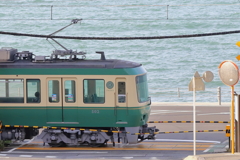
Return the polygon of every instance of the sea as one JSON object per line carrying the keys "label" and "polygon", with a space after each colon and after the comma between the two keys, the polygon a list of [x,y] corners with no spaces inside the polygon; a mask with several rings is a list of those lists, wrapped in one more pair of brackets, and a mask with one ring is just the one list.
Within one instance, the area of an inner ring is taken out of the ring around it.
{"label": "sea", "polygon": [[[240,29],[240,0],[168,0],[123,0],[119,1],[97,0],[0,0],[0,31],[46,35],[51,34],[67,25],[71,24],[72,19],[82,19],[79,23],[74,24],[55,34],[57,36],[100,37],[143,37],[164,36],[183,35],[234,31]],[[100,55],[95,52],[103,50],[107,59],[119,59],[132,61],[140,63],[144,66],[148,73],[148,78],[149,94],[153,102],[193,102],[193,92],[189,90],[189,83],[197,71],[201,76],[207,71],[211,71],[215,78],[210,82],[204,82],[205,86],[205,91],[196,91],[196,102],[218,102],[220,96],[221,102],[231,102],[231,87],[224,85],[219,77],[218,68],[219,64],[226,60],[231,60],[239,66],[240,62],[236,58],[240,53],[240,49],[236,44],[240,39],[240,34],[228,34],[203,37],[157,39],[151,40],[147,39],[141,40],[78,40],[56,39],[61,45],[68,49],[87,52],[86,59],[99,59]],[[18,49],[18,51],[29,51],[36,55],[43,55],[48,56],[56,49],[63,49],[51,40],[47,41],[46,38],[39,38],[5,35],[0,35],[0,47],[12,47]],[[239,84],[235,84],[234,91],[240,95],[240,89]]]}

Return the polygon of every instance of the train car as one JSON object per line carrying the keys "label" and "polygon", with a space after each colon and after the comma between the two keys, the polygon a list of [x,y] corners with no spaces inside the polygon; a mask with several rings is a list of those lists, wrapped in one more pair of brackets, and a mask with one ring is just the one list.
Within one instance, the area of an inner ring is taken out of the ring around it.
{"label": "train car", "polygon": [[[137,143],[145,139],[154,139],[155,135],[158,130],[154,127],[148,127],[147,123],[150,113],[150,107],[151,101],[148,94],[147,73],[141,64],[128,61],[112,59],[106,59],[103,52],[96,52],[102,55],[99,59],[85,60],[85,52],[77,52],[60,50],[56,50],[49,56],[37,56],[28,51],[18,52],[18,50],[13,48],[2,48],[0,51],[0,119],[2,123],[1,134],[0,138],[3,140],[22,140],[36,136],[36,135],[51,146],[62,146],[68,144],[81,144],[100,145],[105,144],[110,140],[114,143],[115,139],[123,143]],[[38,135],[41,127],[44,130]]]}

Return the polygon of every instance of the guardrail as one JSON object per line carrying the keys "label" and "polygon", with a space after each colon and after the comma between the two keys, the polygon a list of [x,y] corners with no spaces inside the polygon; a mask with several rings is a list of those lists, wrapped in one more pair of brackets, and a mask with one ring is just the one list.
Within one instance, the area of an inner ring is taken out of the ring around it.
{"label": "guardrail", "polygon": [[[175,100],[171,100],[171,98],[180,99],[178,100],[184,99],[185,101],[189,99],[190,102],[192,99],[192,92],[187,90],[189,89],[187,88],[153,88],[149,87],[149,95],[153,98],[167,98],[167,100],[173,101]],[[213,99],[214,102],[218,102],[218,103],[220,106],[222,102],[230,102],[231,100],[231,91],[229,88],[225,87],[210,88],[206,87],[205,91],[200,91],[197,93],[197,97],[204,99],[209,98]],[[235,88],[235,91],[239,91],[239,88]],[[208,102],[208,100],[206,100],[203,102]]]}
{"label": "guardrail", "polygon": [[[162,134],[177,133],[193,133],[193,131],[170,131],[168,132],[154,132],[154,134]],[[226,130],[196,130],[196,132],[226,132]],[[131,133],[131,135],[143,135],[146,134],[144,135],[146,135],[150,133],[146,133],[142,134],[143,133]],[[128,132],[127,134],[129,134]]]}
{"label": "guardrail", "polygon": [[[12,127],[23,128],[27,128],[31,127],[35,128],[52,129],[63,129],[76,130],[85,131],[83,130],[92,131],[99,131],[103,132],[118,133],[124,133],[134,135],[147,135],[152,133],[132,133],[124,131],[105,130],[97,129],[75,128],[58,127],[39,126],[28,126],[14,125],[10,126],[12,125],[2,125],[5,127]],[[190,132],[192,133],[193,131],[170,131],[168,132],[154,132],[154,134],[159,134],[176,133],[190,133]],[[226,128],[225,130],[196,130],[196,132],[224,132],[222,131],[226,132]],[[202,121],[205,123],[208,121]],[[222,122],[220,121],[214,121],[217,122]]]}

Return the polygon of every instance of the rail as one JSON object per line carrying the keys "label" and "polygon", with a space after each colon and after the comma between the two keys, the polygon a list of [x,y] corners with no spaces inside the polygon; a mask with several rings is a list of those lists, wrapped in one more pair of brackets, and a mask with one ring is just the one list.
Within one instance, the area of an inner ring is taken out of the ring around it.
{"label": "rail", "polygon": [[[149,94],[152,98],[152,101],[160,101],[158,100],[166,102],[167,101],[171,102],[186,101],[191,102],[192,100],[192,92],[187,90],[189,89],[187,88],[153,88],[149,87]],[[206,102],[210,102],[209,99],[211,99],[211,102],[218,102],[218,103],[220,106],[222,102],[230,102],[231,100],[231,90],[228,88],[224,87],[210,88],[206,87],[205,91],[200,91],[197,93],[197,97],[201,99],[201,101]],[[236,88],[235,91],[238,92],[240,88]]]}

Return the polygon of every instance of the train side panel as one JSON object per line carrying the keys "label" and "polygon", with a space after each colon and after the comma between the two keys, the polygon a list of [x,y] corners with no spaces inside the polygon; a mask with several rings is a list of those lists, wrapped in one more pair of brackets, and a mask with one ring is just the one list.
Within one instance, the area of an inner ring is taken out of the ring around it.
{"label": "train side panel", "polygon": [[[77,127],[128,127],[139,126],[146,124],[150,110],[149,101],[139,103],[137,95],[136,79],[136,75],[58,75],[1,75],[0,80],[13,80],[8,84],[18,84],[19,80],[21,85],[16,91],[17,97],[7,97],[8,101],[15,99],[16,103],[5,102],[1,96],[2,102],[0,104],[0,116],[4,125],[15,125],[38,126],[54,126]],[[35,85],[34,80],[39,80],[39,84],[35,88],[41,91],[41,101],[37,103],[30,101],[35,98],[33,92],[26,86]],[[16,102],[21,98],[23,99],[22,103]],[[4,86],[0,87],[4,90]],[[0,84],[5,86],[5,83]],[[29,96],[31,91],[32,96]]]}

